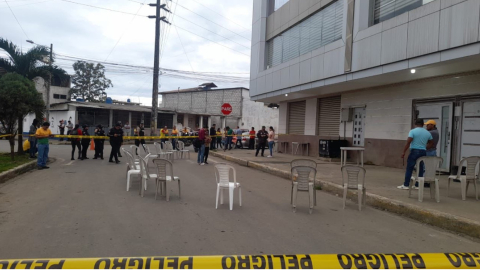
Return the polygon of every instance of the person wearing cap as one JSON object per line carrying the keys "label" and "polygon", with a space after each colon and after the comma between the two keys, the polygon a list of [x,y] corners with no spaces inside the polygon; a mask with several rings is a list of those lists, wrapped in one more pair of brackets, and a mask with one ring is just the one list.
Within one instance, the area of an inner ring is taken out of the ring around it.
{"label": "person wearing cap", "polygon": [[46,122],[42,123],[42,127],[37,129],[35,135],[38,141],[38,150],[37,165],[39,170],[46,169],[50,168],[46,166],[48,160],[49,146],[49,138],[53,136],[50,129],[49,130],[50,123]]}
{"label": "person wearing cap", "polygon": [[[95,154],[93,159],[96,159],[101,158],[102,160],[104,159],[103,157],[104,143],[105,139],[94,139],[95,149]],[[103,137],[105,136],[105,132],[102,125],[97,125],[96,129],[94,131],[94,135]]]}
{"label": "person wearing cap", "polygon": [[[90,139],[88,138],[82,138],[81,141],[82,151],[81,160],[88,159],[89,159],[87,156],[87,151],[89,147],[90,143]],[[81,127],[83,127],[82,134],[84,136],[90,136],[89,131],[88,133],[89,128],[88,125],[85,124]]]}
{"label": "person wearing cap", "polygon": [[430,120],[425,123],[425,124],[433,139],[432,143],[427,145],[426,155],[429,156],[433,156],[433,157],[437,156],[437,147],[436,149],[439,139],[439,133],[437,128],[436,127],[436,121],[434,120]]}
{"label": "person wearing cap", "polygon": [[110,137],[110,143],[112,147],[110,155],[109,162],[114,163],[113,158],[115,158],[115,163],[121,163],[118,159],[118,155],[120,147],[123,141],[123,136],[122,125],[119,123],[117,123],[114,128],[110,129],[109,134],[108,132],[108,137]]}
{"label": "person wearing cap", "polygon": [[[410,153],[407,160],[407,165],[405,175],[404,184],[396,188],[404,190],[409,190],[409,186],[414,168],[416,164],[417,159],[426,155],[427,146],[433,142],[433,138],[431,134],[423,127],[424,123],[423,119],[417,119],[415,122],[415,128],[410,131],[408,137],[407,142],[402,153],[401,158],[403,159],[407,150],[410,149]],[[420,165],[420,169],[419,176],[423,177],[424,168],[423,163]],[[418,188],[418,181],[415,185],[416,188]]]}

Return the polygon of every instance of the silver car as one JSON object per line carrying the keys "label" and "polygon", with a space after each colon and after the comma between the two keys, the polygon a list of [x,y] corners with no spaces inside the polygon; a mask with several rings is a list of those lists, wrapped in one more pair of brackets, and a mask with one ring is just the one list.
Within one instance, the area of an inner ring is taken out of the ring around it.
{"label": "silver car", "polygon": [[[250,139],[249,131],[247,130],[241,130],[245,132],[242,133],[242,146],[243,148],[247,148],[249,147]],[[256,146],[258,143],[258,138],[256,138],[256,133],[255,136],[255,141],[254,148],[256,148]],[[266,144],[265,149],[268,149],[268,145],[267,146]]]}

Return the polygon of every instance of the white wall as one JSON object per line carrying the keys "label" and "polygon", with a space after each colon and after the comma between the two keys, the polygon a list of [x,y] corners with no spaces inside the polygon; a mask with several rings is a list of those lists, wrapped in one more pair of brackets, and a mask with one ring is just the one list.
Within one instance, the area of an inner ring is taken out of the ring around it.
{"label": "white wall", "polygon": [[248,91],[243,91],[242,117],[241,122],[244,124],[239,127],[249,129],[254,126],[257,131],[263,126],[270,127],[268,126],[273,126],[275,130],[278,128],[279,122],[279,110],[267,107],[263,102],[256,102],[250,100]]}
{"label": "white wall", "polygon": [[[54,99],[54,94],[65,95],[66,95],[68,99],[70,88],[66,87],[51,86],[50,89],[50,104],[60,103],[68,101],[67,99]],[[38,92],[42,93],[43,98],[45,103],[46,103],[46,92],[47,92],[44,79],[40,77],[36,77],[34,80],[35,86]]]}

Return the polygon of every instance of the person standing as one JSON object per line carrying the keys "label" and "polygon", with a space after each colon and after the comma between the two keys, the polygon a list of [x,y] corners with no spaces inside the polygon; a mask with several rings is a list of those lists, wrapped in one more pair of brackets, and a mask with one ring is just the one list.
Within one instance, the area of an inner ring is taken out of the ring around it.
{"label": "person standing", "polygon": [[29,154],[30,152],[30,158],[37,158],[35,155],[37,151],[37,139],[35,135],[38,127],[38,122],[40,122],[36,119],[34,119],[31,126],[30,125],[29,134],[28,140],[30,144]]}
{"label": "person standing", "polygon": [[209,134],[212,141],[210,148],[213,150],[215,150],[216,142],[215,144],[216,140],[216,124],[213,124],[211,128],[210,129]]}
{"label": "person standing", "polygon": [[232,145],[231,147],[233,136],[233,130],[228,127],[227,125],[226,130],[226,142],[224,150],[225,151],[226,151],[228,147],[228,150],[232,150]]}
{"label": "person standing", "polygon": [[[72,153],[71,154],[71,160],[74,160],[75,149],[78,148],[78,159],[81,159],[81,149],[80,138],[71,138]],[[70,135],[75,136],[81,136],[82,134],[82,132],[78,124],[76,124],[74,128],[72,128]]]}
{"label": "person standing", "polygon": [[[95,149],[95,154],[93,159],[96,159],[101,158],[103,161],[104,157],[103,158],[104,143],[105,139],[94,139]],[[103,137],[105,136],[105,132],[102,125],[97,125],[97,127],[94,131],[94,135]]]}
{"label": "person standing", "polygon": [[[87,156],[87,151],[89,147],[90,143],[90,139],[88,138],[82,138],[81,141],[82,149],[82,153],[81,160],[88,159],[89,159]],[[88,133],[89,127],[88,125],[83,125],[82,136],[90,136],[89,131]]]}
{"label": "person standing", "polygon": [[256,132],[254,128],[255,127],[252,127],[250,132],[249,133],[250,137],[249,138],[249,149],[253,150],[254,148],[255,142],[255,138]]}
{"label": "person standing", "polygon": [[273,149],[275,137],[275,131],[271,125],[269,128],[268,138],[267,138],[270,155],[266,157],[271,158],[273,157]]}
{"label": "person standing", "polygon": [[[72,129],[73,131],[74,126],[70,120],[69,119],[67,126],[66,124],[67,130],[67,135],[71,135]],[[67,141],[70,141],[70,138],[68,138]]]}
{"label": "person standing", "polygon": [[160,132],[161,146],[162,150],[165,143],[168,139],[166,138],[168,135],[169,134],[167,126],[164,126],[164,128],[160,130]]}
{"label": "person standing", "polygon": [[208,164],[207,160],[209,155],[210,148],[212,143],[212,138],[206,130],[206,134],[207,134],[205,138],[205,151],[203,164]]}
{"label": "person standing", "polygon": [[119,147],[118,148],[117,157],[122,157],[120,150],[121,147],[123,143],[123,137],[125,133],[124,132],[123,128],[122,128],[123,126],[121,121],[120,121],[117,123],[120,127],[121,134],[122,138],[122,141]]}
{"label": "person standing", "polygon": [[205,165],[203,162],[205,151],[205,140],[207,127],[205,126],[204,128],[200,129],[198,133],[199,147],[197,159],[197,163],[200,165]]}
{"label": "person standing", "polygon": [[46,166],[48,160],[49,146],[49,138],[53,136],[50,129],[49,128],[50,124],[47,122],[42,123],[42,127],[36,130],[35,136],[38,140],[38,152],[37,165],[39,170],[46,169],[50,168]]}
{"label": "person standing", "polygon": [[216,132],[216,140],[214,140],[214,142],[216,141],[216,148],[220,148],[221,150],[222,146],[222,133],[220,128],[218,128]]}
{"label": "person standing", "polygon": [[[407,160],[407,165],[405,175],[404,184],[396,188],[405,190],[409,190],[409,187],[414,167],[415,167],[417,159],[421,157],[426,156],[426,150],[427,144],[431,144],[433,142],[433,138],[431,134],[427,130],[423,128],[424,124],[423,119],[417,119],[415,122],[415,128],[410,131],[408,137],[407,142],[402,153],[401,158],[404,159],[405,154],[408,149],[410,149],[410,153]],[[424,170],[422,162],[419,169],[419,176],[423,177]],[[418,187],[418,181],[415,185],[415,187]]]}
{"label": "person standing", "polygon": [[432,143],[427,145],[426,155],[436,157],[437,155],[437,146],[439,139],[439,134],[438,130],[436,126],[436,121],[432,120],[430,120],[425,123],[425,124],[432,137],[433,138]]}
{"label": "person standing", "polygon": [[236,136],[237,134],[236,139],[237,139],[235,144],[235,148],[237,149],[241,149],[243,148],[242,141],[242,131],[239,126],[237,126],[237,130],[235,132]]}
{"label": "person standing", "polygon": [[124,126],[124,135],[127,136],[131,136],[131,127],[128,121],[127,121],[125,125]]}
{"label": "person standing", "polygon": [[[64,136],[62,135],[64,135],[65,127],[64,120],[60,120],[59,123],[58,127],[59,129],[60,135]],[[63,141],[63,137],[62,138],[61,136],[60,141]]]}
{"label": "person standing", "polygon": [[114,163],[113,158],[115,158],[115,163],[117,164],[121,162],[118,159],[118,155],[120,147],[123,142],[123,132],[121,128],[122,127],[120,123],[117,123],[115,127],[109,130],[108,137],[110,137],[110,142],[112,149],[110,155],[109,162]]}
{"label": "person standing", "polygon": [[[145,135],[144,129],[144,125],[143,123],[139,123],[138,127],[134,130],[135,134],[134,135],[139,137],[144,137]],[[135,145],[138,147],[141,145],[145,151],[145,140],[142,138],[140,139],[136,139],[135,141]],[[137,147],[135,155],[138,155],[138,149]]]}
{"label": "person standing", "polygon": [[261,152],[262,150],[261,156],[264,157],[264,152],[266,145],[268,136],[268,132],[265,130],[265,126],[262,126],[262,128],[257,134],[258,142],[255,156],[257,157],[261,148]]}
{"label": "person standing", "polygon": [[173,126],[172,131],[172,135],[170,136],[174,137],[172,139],[172,144],[173,150],[178,150],[177,143],[177,139],[179,138],[177,138],[179,134],[178,133],[178,129],[177,131],[176,126]]}

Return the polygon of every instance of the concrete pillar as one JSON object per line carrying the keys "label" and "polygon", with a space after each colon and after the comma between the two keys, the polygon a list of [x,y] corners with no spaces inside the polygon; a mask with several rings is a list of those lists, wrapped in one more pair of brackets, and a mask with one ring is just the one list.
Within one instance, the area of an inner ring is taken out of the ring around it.
{"label": "concrete pillar", "polygon": [[199,128],[203,128],[203,116],[200,116],[199,123]]}
{"label": "concrete pillar", "polygon": [[188,114],[184,114],[183,122],[183,126],[185,127],[189,127],[189,116]]}
{"label": "concrete pillar", "polygon": [[316,135],[317,131],[317,121],[318,115],[317,110],[318,102],[316,98],[311,98],[313,99],[307,99],[306,101],[305,122],[305,135]]}
{"label": "concrete pillar", "polygon": [[176,126],[178,121],[178,115],[176,112],[173,116],[173,126]]}
{"label": "concrete pillar", "polygon": [[133,113],[129,112],[128,121],[131,128],[130,129],[130,134],[126,135],[128,136],[132,136],[132,131],[134,128],[134,127],[131,120],[132,120],[132,114]]}
{"label": "concrete pillar", "polygon": [[[113,118],[113,111],[114,110],[110,109],[109,122],[109,126],[110,128],[114,127]],[[78,121],[78,115],[77,117],[77,123]]]}
{"label": "concrete pillar", "polygon": [[226,126],[226,117],[221,117],[221,125],[222,131]]}
{"label": "concrete pillar", "polygon": [[212,125],[212,118],[210,115],[208,118],[208,127],[210,128]]}

